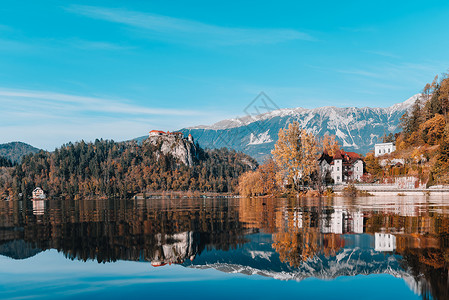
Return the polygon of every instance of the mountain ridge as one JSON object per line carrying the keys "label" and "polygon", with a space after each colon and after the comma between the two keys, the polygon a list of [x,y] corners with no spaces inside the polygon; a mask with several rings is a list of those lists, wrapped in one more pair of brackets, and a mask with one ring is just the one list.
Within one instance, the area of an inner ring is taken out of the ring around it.
{"label": "mountain ridge", "polygon": [[41,150],[37,148],[30,145],[29,144],[17,141],[13,141],[15,142],[3,143],[5,144],[0,144],[0,156],[7,158],[13,162],[18,163],[20,162],[21,158],[25,155],[32,153],[36,153],[40,151]]}
{"label": "mountain ridge", "polygon": [[250,115],[240,118],[222,120],[211,125],[202,125],[180,129],[179,131],[186,135],[191,134],[200,145],[205,148],[216,148],[227,147],[247,154],[262,162],[269,156],[278,138],[279,129],[286,128],[292,121],[298,121],[301,127],[319,136],[327,134],[334,135],[345,149],[364,154],[373,149],[375,143],[379,142],[384,134],[400,132],[400,119],[413,105],[421,95],[417,94],[404,101],[385,108],[355,107],[341,107],[329,106],[310,109],[300,107],[279,109],[254,116]]}

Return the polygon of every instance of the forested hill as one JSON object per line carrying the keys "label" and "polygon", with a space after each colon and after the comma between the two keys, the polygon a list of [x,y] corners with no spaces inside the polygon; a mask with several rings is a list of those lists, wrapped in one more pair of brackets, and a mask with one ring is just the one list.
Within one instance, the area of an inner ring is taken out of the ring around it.
{"label": "forested hill", "polygon": [[0,156],[2,156],[12,161],[13,162],[19,162],[22,157],[23,156],[31,153],[35,153],[39,152],[39,149],[32,146],[28,144],[21,142],[9,142],[11,143],[0,144]]}
{"label": "forested hill", "polygon": [[0,167],[11,167],[13,166],[13,162],[9,159],[5,157],[1,156],[0,157]]}
{"label": "forested hill", "polygon": [[159,145],[146,142],[139,144],[135,142],[127,142],[117,143],[113,141],[96,140],[93,144],[82,142],[65,145],[51,153],[43,151],[25,156],[19,165],[13,168],[10,180],[0,181],[0,193],[18,196],[20,192],[27,197],[31,196],[32,190],[37,186],[41,186],[49,196],[86,197],[94,196],[128,197],[137,193],[157,191],[170,191],[231,192],[236,191],[239,175],[248,170],[257,167],[256,161],[247,155],[232,150],[220,149],[205,151],[201,147],[197,149],[193,165],[189,167],[169,153],[164,154]]}
{"label": "forested hill", "polygon": [[389,136],[387,141],[396,143],[396,151],[390,154],[375,158],[374,153],[369,153],[365,158],[367,172],[371,175],[373,181],[382,180],[398,176],[418,178],[421,183],[425,183],[428,187],[434,185],[449,185],[449,74],[444,74],[440,77],[435,77],[432,83],[426,84],[420,97],[415,102],[410,110],[401,117],[401,124],[402,132]]}

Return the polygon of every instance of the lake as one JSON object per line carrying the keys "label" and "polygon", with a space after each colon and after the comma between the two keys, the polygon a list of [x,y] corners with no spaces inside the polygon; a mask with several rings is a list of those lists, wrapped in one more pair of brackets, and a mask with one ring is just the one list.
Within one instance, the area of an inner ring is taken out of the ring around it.
{"label": "lake", "polygon": [[40,298],[51,299],[95,298],[100,299],[146,298],[228,299],[249,298],[342,299],[449,299],[448,267],[449,263],[449,201],[440,196],[419,196],[316,199],[213,199],[83,200],[1,201],[0,206],[0,299]]}

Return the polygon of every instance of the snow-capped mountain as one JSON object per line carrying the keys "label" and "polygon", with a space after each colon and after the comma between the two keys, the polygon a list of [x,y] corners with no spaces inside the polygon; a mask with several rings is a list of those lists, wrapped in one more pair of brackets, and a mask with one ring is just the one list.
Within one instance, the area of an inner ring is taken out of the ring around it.
{"label": "snow-capped mountain", "polygon": [[361,153],[365,153],[372,149],[375,143],[379,142],[384,133],[396,132],[400,131],[399,125],[401,116],[414,105],[420,94],[417,94],[403,102],[386,108],[372,108],[366,107],[360,108],[354,107],[342,108],[330,106],[311,109],[300,108],[284,109],[279,109],[254,116],[250,115],[240,118],[223,120],[210,126],[204,125],[181,129],[185,135],[191,134],[203,148],[217,148],[226,147],[241,151],[252,156],[262,162],[269,154],[278,138],[279,129],[286,128],[292,121],[298,121],[302,127],[320,136],[326,134],[335,135],[340,142],[344,149]]}
{"label": "snow-capped mountain", "polygon": [[211,268],[226,273],[239,273],[247,275],[259,275],[280,280],[292,280],[299,281],[309,278],[316,278],[329,280],[342,276],[348,276],[382,274],[388,274],[403,279],[412,291],[419,294],[424,283],[424,279],[417,281],[401,255],[391,252],[383,252],[375,251],[372,247],[374,243],[374,235],[360,234],[348,238],[356,238],[357,244],[342,248],[333,255],[328,256],[321,254],[302,261],[295,267],[286,261],[282,261],[279,254],[272,247],[272,240],[271,235],[263,233],[257,233],[246,237],[248,242],[235,249],[224,251],[210,249],[203,252],[192,260],[186,260],[183,265],[190,268],[205,269]]}

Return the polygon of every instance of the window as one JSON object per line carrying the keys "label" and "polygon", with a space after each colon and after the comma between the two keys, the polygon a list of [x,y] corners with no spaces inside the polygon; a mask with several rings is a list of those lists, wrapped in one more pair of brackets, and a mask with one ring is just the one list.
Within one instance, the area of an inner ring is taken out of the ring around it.
{"label": "window", "polygon": [[337,175],[337,181],[341,180],[340,179],[339,175],[338,177]]}
{"label": "window", "polygon": [[339,167],[337,167],[337,171],[339,171]]}
{"label": "window", "polygon": [[390,148],[389,147],[388,152],[390,152]]}

